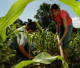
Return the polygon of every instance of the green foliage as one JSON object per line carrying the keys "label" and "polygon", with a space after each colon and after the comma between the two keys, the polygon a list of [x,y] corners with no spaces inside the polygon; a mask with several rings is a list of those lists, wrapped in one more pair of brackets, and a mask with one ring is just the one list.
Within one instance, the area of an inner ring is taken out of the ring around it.
{"label": "green foliage", "polygon": [[49,54],[45,52],[43,52],[39,54],[33,59],[33,61],[42,63],[47,64],[49,64],[57,58],[61,59],[62,61],[63,59],[63,58],[59,56],[54,56],[54,57]]}
{"label": "green foliage", "polygon": [[[8,26],[12,24],[16,19],[17,21],[17,18],[21,15],[27,4],[35,0],[19,0],[15,2],[11,7],[8,12],[5,16],[0,18],[0,64],[1,64],[4,58],[3,56],[4,56],[7,58],[7,56],[5,56],[7,54],[5,52],[8,52],[6,51],[4,51],[4,55],[3,52],[2,53],[3,48],[7,50],[9,50],[11,49],[4,48],[5,46],[4,42],[8,39],[6,38],[9,38],[13,35],[11,34],[20,33],[16,30],[15,26],[16,25],[12,26],[12,29],[11,27],[9,28]],[[13,27],[15,30],[15,31],[12,30]],[[8,30],[6,29],[8,28]],[[7,51],[9,52],[11,51]],[[7,33],[6,31],[7,30]],[[12,32],[11,33],[11,31],[12,31]],[[8,44],[7,45],[8,47]],[[9,56],[9,55],[8,54],[8,56]],[[5,60],[6,60],[6,59],[5,58]]]}
{"label": "green foliage", "polygon": [[2,39],[2,41],[3,43],[6,39],[6,29],[5,29],[1,31],[0,30],[0,35]]}
{"label": "green foliage", "polygon": [[[42,29],[42,28],[37,22],[37,25],[39,29],[39,31],[35,33],[33,34],[35,35],[29,35],[28,33],[28,37],[29,47],[32,43],[32,40],[37,43],[38,48],[34,52],[38,54],[33,60],[23,61],[18,64],[17,64],[11,68],[21,68],[25,66],[35,62],[35,63],[37,62],[47,64],[53,63],[51,62],[57,59],[55,58],[58,58],[64,61],[65,62],[63,58],[59,56],[55,56],[55,55],[59,55],[59,50],[57,45],[58,45],[57,39],[55,35],[56,34],[54,34],[46,29]],[[17,25],[13,24],[12,23],[20,16],[27,4],[35,0],[18,0],[18,1],[14,3],[10,9],[5,17],[0,18],[0,61],[1,59],[0,64],[6,61],[9,61],[10,64],[11,62],[10,63],[9,57],[14,57],[16,53],[14,55],[12,52],[8,47],[9,40],[8,43],[4,43],[6,40],[6,38],[12,38],[12,36],[16,33],[18,33],[19,35],[19,33],[16,28],[16,26]],[[69,56],[71,61],[73,62],[73,60],[78,60],[76,61],[80,60],[80,55],[79,57],[80,51],[80,33],[77,33],[77,37],[74,39],[73,37],[72,40],[70,43],[70,45]],[[48,14],[49,12],[49,6],[51,6],[44,3],[45,4],[41,5],[39,10],[37,11],[41,14],[38,15],[42,17],[40,18],[37,16],[36,18],[40,20],[39,23],[41,23],[41,25],[45,25],[42,23],[44,22],[48,24],[44,26],[46,26],[51,22],[52,22],[50,17],[48,15],[50,14]],[[66,68],[68,68],[68,64],[66,63],[64,63],[64,66],[66,66]],[[75,61],[74,65],[77,64]],[[11,23],[13,25],[11,26],[8,25],[11,25]],[[33,39],[30,37],[33,36]],[[46,16],[47,14],[47,17],[44,16]],[[51,56],[52,55],[54,56]]]}
{"label": "green foliage", "polygon": [[[50,64],[51,62],[54,61],[55,59],[58,58],[65,62],[63,58],[59,56],[55,56],[54,57],[47,53],[47,52],[43,52],[37,55],[32,61],[31,60],[30,61],[23,61],[21,62],[15,68],[20,68],[35,62],[39,62],[39,63]],[[37,40],[39,41],[40,47],[41,49],[38,49],[44,51],[46,50],[47,46],[50,43],[46,44],[48,42],[46,41],[47,40],[46,37],[51,37],[49,36],[49,32],[47,36],[47,33],[46,33],[47,31],[42,30],[41,26],[36,22],[40,31],[37,35],[36,37],[37,37]],[[67,63],[64,64],[66,65],[66,68],[68,67],[68,64]],[[56,39],[54,39],[55,41]],[[45,46],[45,44],[47,45]],[[31,39],[29,38],[29,39]],[[25,64],[25,63],[27,63]],[[52,34],[52,33],[51,33]],[[51,35],[52,36],[52,35]],[[30,36],[29,36],[30,37]],[[46,43],[45,42],[46,42]]]}
{"label": "green foliage", "polygon": [[[55,53],[56,50],[58,50],[59,51],[58,49],[58,46],[55,46],[55,43],[56,45],[59,44],[57,43],[57,37],[55,36],[56,35],[49,31],[47,31],[48,29],[42,29],[40,25],[36,22],[39,26],[38,28],[39,28],[39,31],[35,33],[34,33],[34,35],[33,35],[33,41],[38,44],[37,45],[39,49],[36,50],[39,50],[39,52],[43,52],[43,51],[50,51],[50,52],[52,54],[52,53]],[[56,48],[56,50],[54,50]],[[54,50],[54,51],[53,51]]]}
{"label": "green foliage", "polygon": [[15,65],[10,68],[15,68],[17,66]]}
{"label": "green foliage", "polygon": [[7,43],[3,43],[4,47],[1,47],[0,45],[0,67],[2,63],[8,61],[10,62],[9,58],[12,57],[14,57],[16,55],[11,53],[15,52],[16,54],[16,51],[11,51],[10,48],[9,48]]}
{"label": "green foliage", "polygon": [[52,33],[56,33],[56,29],[55,22],[51,23],[50,23],[48,27],[47,27],[49,31],[54,32]]}
{"label": "green foliage", "polygon": [[40,6],[40,7],[37,11],[36,15],[33,17],[35,18],[39,21],[38,22],[42,27],[43,28],[47,27],[51,22],[53,22],[51,18],[51,15],[49,11],[50,4],[44,3],[41,5]]}
{"label": "green foliage", "polygon": [[0,45],[3,46],[3,40],[1,36],[0,37]]}
{"label": "green foliage", "polygon": [[[76,63],[79,59],[80,61],[80,55],[79,57],[80,53],[80,31],[79,33],[78,31],[77,36],[78,37],[72,38],[72,41],[68,44],[70,44],[69,55],[70,53],[69,58],[70,61],[71,59],[71,64],[75,65],[73,66],[78,66],[78,63]],[[76,58],[73,58],[74,57]],[[76,62],[75,63],[75,61],[76,61]],[[74,62],[74,63],[73,64],[73,62]]]}
{"label": "green foliage", "polygon": [[80,8],[80,4],[75,0],[58,0],[68,5],[72,8],[79,18],[80,18],[80,12],[79,14]]}
{"label": "green foliage", "polygon": [[65,68],[68,68],[68,65],[61,56],[54,56],[54,57],[45,52],[43,52],[39,54],[32,60],[24,61],[22,61],[18,64],[17,64],[15,68],[21,68],[32,63],[37,62],[47,64],[49,64],[57,58],[58,58],[65,62],[64,65],[65,63]]}
{"label": "green foliage", "polygon": [[[17,64],[15,68],[21,68],[28,65],[32,63],[34,63],[34,61],[30,60],[26,61],[22,61],[18,64]],[[12,68],[12,67],[11,66],[11,68]]]}
{"label": "green foliage", "polygon": [[[4,16],[1,20],[0,18],[0,34],[2,38],[6,37],[6,28],[10,25],[16,20],[17,20],[17,18],[21,15],[27,4],[35,0],[19,0],[15,2],[11,7],[8,12],[5,16],[5,18]],[[7,40],[5,39],[7,38],[3,39],[3,41]]]}
{"label": "green foliage", "polygon": [[[19,0],[15,2],[11,7],[5,17],[3,17],[0,21],[1,22],[0,25],[0,30],[6,29],[5,28],[9,25],[11,25],[16,19],[17,21],[17,19],[22,13],[27,4],[35,0],[29,0],[31,1],[25,0],[21,1],[23,0]],[[16,5],[17,5],[17,6],[16,7]],[[4,23],[4,24],[3,25],[3,23]]]}
{"label": "green foliage", "polygon": [[41,33],[43,33],[42,27],[40,26],[38,22],[35,21],[40,32]]}

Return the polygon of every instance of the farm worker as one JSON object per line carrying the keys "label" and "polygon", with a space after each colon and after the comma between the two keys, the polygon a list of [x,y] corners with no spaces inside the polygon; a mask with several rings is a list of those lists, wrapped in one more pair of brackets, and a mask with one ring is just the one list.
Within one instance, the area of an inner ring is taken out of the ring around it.
{"label": "farm worker", "polygon": [[59,33],[58,28],[58,24],[59,22],[60,31],[60,40],[58,44],[59,47],[61,45],[64,51],[64,48],[66,48],[65,56],[65,60],[67,63],[68,52],[70,47],[68,43],[68,45],[66,45],[68,42],[69,41],[72,30],[73,26],[72,24],[72,20],[67,11],[60,9],[58,5],[56,4],[52,4],[50,7],[51,16],[54,21],[55,21],[56,25],[56,35],[58,35],[59,34],[58,31]]}
{"label": "farm worker", "polygon": [[18,35],[17,38],[17,43],[19,44],[18,47],[17,52],[18,54],[24,56],[22,57],[27,57],[33,59],[33,56],[28,54],[28,52],[26,51],[32,50],[36,48],[36,43],[32,43],[32,44],[29,48],[27,40],[28,38],[27,39],[27,34],[24,29],[24,28],[28,31],[27,32],[31,34],[32,33],[36,31],[37,29],[37,24],[33,21],[30,19],[28,19],[28,23],[27,23],[23,29],[23,27],[22,27],[17,30],[23,31],[25,32],[20,32],[21,36],[21,39]]}

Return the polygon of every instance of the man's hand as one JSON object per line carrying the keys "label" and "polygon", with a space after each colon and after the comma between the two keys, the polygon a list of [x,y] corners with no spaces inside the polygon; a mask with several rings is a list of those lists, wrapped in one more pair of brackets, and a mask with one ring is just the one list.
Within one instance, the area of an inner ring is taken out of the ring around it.
{"label": "man's hand", "polygon": [[30,55],[26,57],[33,59],[33,56],[32,55]]}
{"label": "man's hand", "polygon": [[29,55],[25,49],[24,49],[23,45],[18,45],[19,50],[21,51],[23,55],[27,56],[29,58],[33,59],[32,55]]}

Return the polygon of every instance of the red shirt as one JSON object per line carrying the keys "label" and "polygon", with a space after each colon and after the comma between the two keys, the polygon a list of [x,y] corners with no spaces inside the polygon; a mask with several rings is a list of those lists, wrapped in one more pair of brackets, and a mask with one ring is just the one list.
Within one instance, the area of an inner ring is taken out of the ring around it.
{"label": "red shirt", "polygon": [[55,20],[55,21],[58,26],[58,21],[60,25],[63,26],[65,26],[63,24],[63,20],[62,19],[66,17],[67,19],[68,25],[71,25],[72,24],[72,20],[68,13],[66,12],[68,11],[62,10],[60,8],[59,13],[60,14],[56,17],[53,15],[51,15],[52,19]]}

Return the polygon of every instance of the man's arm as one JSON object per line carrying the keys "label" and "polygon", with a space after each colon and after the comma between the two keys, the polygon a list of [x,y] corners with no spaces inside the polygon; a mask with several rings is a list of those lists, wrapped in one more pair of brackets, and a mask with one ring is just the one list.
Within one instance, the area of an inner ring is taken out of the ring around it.
{"label": "man's arm", "polygon": [[22,53],[24,55],[31,58],[32,59],[33,59],[32,55],[29,55],[24,48],[23,45],[18,45],[18,48]]}

